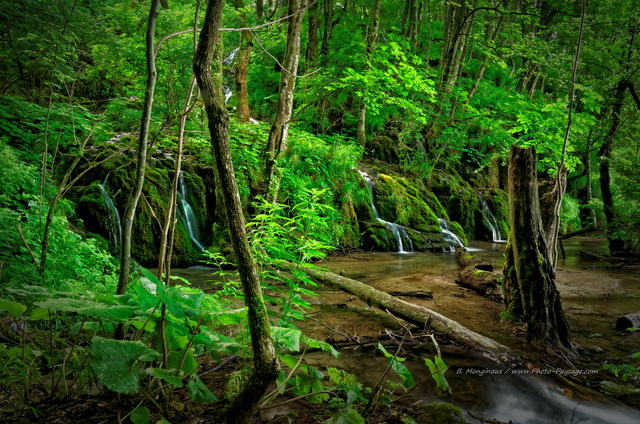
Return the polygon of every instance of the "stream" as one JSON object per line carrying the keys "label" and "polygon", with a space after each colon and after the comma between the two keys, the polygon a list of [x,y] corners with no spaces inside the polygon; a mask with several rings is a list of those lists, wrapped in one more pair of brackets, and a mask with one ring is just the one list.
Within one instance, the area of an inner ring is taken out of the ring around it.
{"label": "stream", "polygon": [[[450,402],[477,416],[518,424],[586,423],[591,424],[625,424],[640,423],[640,411],[615,400],[600,401],[571,398],[571,392],[560,387],[543,374],[558,373],[597,374],[598,379],[608,379],[608,373],[597,366],[567,370],[526,370],[505,368],[488,361],[474,353],[454,346],[441,346],[442,356],[449,369],[445,375],[452,389],[452,398],[437,389],[433,381],[423,384],[409,395],[409,401]],[[523,347],[521,341],[513,336],[515,327],[498,319],[504,307],[455,284],[458,267],[453,253],[411,253],[360,252],[347,256],[336,256],[317,264],[332,271],[371,285],[379,290],[404,292],[420,290],[433,292],[433,299],[404,298],[409,301],[426,307],[457,321],[470,329],[514,348]],[[578,238],[563,242],[568,258],[559,261],[556,283],[562,296],[563,305],[578,344],[602,349],[595,362],[602,364],[608,358],[626,357],[640,350],[640,332],[626,333],[614,329],[616,318],[640,309],[640,275],[627,272],[606,270],[607,263],[583,262],[576,253],[581,250],[604,251],[607,244],[600,238]],[[401,325],[396,319],[368,306],[354,296],[329,287],[320,286],[314,289],[319,295],[311,300],[315,305],[310,315],[313,319],[302,322],[299,326],[306,333],[322,340],[339,337],[333,330],[347,333],[352,337],[376,337],[384,334],[385,329],[397,330]],[[355,374],[373,388],[386,368],[386,359],[374,349],[342,349],[340,359],[334,359],[323,353],[307,353],[305,359],[307,363],[321,367],[332,366],[343,368]],[[431,343],[426,340],[419,348],[405,348],[406,365],[412,372],[415,382],[430,374],[423,358],[432,358],[436,353]],[[485,258],[500,268],[505,247],[504,243],[472,242],[469,247],[473,254]],[[194,268],[173,271],[202,287],[196,280],[207,280],[208,271]],[[585,267],[603,268],[585,270]]]}

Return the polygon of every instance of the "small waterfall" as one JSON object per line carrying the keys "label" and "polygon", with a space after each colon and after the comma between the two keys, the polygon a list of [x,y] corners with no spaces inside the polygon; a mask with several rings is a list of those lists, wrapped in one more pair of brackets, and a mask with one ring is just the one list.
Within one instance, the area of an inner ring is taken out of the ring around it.
{"label": "small waterfall", "polygon": [[182,216],[190,238],[193,244],[202,251],[206,248],[199,242],[199,233],[197,220],[191,206],[188,201],[186,185],[184,182],[184,176],[182,171],[179,175],[178,196],[182,212]]}
{"label": "small waterfall", "polygon": [[464,247],[463,243],[456,234],[452,232],[448,221],[438,218],[439,225],[443,236],[444,241],[449,245],[449,251],[453,252],[455,249],[455,247]]}
{"label": "small waterfall", "polygon": [[[223,65],[228,66],[233,64],[238,53],[240,48],[238,47],[229,53],[229,55],[223,59]],[[226,105],[229,100],[233,95],[233,89],[228,82],[223,83],[223,92]]]}
{"label": "small waterfall", "polygon": [[484,198],[480,197],[480,199],[484,221],[487,227],[491,230],[492,234],[492,242],[507,242],[502,238],[497,220],[491,211],[488,204]]}
{"label": "small waterfall", "polygon": [[[398,253],[411,253],[414,251],[412,241],[408,235],[405,227],[404,226],[386,221],[380,218],[374,201],[373,188],[371,178],[368,174],[363,171],[359,170],[358,171],[366,183],[369,191],[371,202],[371,206],[375,219],[379,222],[383,223],[395,236],[398,248]],[[405,245],[403,240],[407,242],[406,246],[407,246],[409,250],[405,250]]]}
{"label": "small waterfall", "polygon": [[111,172],[109,172],[104,179],[103,183],[99,184],[107,210],[108,218],[108,227],[110,243],[115,252],[119,253],[122,234],[121,218],[119,212],[107,191],[106,185]]}

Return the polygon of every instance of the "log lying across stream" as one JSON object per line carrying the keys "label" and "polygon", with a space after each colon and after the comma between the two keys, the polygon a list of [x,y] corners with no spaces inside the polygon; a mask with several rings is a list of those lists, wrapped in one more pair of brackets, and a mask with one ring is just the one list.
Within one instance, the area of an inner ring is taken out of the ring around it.
{"label": "log lying across stream", "polygon": [[301,271],[319,281],[339,288],[344,291],[357,296],[366,303],[376,307],[421,328],[429,327],[438,333],[442,333],[452,341],[465,347],[476,351],[495,362],[507,365],[523,365],[527,362],[515,351],[489,338],[476,333],[454,321],[438,313],[423,307],[401,300],[361,282],[326,271],[294,264],[284,261],[278,261],[274,264],[281,269],[291,271],[295,270]]}

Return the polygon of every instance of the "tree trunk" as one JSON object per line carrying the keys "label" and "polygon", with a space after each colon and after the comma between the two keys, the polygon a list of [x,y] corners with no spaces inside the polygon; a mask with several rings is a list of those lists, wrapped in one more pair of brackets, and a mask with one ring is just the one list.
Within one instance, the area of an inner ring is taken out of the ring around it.
{"label": "tree trunk", "polygon": [[627,82],[623,80],[618,83],[611,113],[611,125],[599,150],[598,155],[600,160],[599,165],[600,176],[599,180],[606,224],[606,232],[609,244],[610,253],[613,254],[624,249],[624,242],[621,238],[619,233],[620,229],[614,203],[614,199],[611,187],[610,161],[614,146],[615,138],[620,125],[621,113]]}
{"label": "tree trunk", "polygon": [[[376,0],[373,11],[371,23],[368,29],[367,44],[365,56],[365,63],[369,61],[368,60],[375,47],[379,32],[379,21],[381,4],[381,0]],[[358,117],[357,134],[357,140],[361,146],[366,146],[366,121],[367,99],[366,93],[365,92],[361,99]],[[368,72],[369,66],[365,65],[364,73]]]}
{"label": "tree trunk", "polygon": [[334,26],[333,18],[333,14],[334,0],[323,0],[324,21],[324,25],[322,37],[322,42],[320,50],[320,54],[324,65],[327,66],[328,64],[330,48],[330,43]]}
{"label": "tree trunk", "polygon": [[157,73],[155,64],[154,45],[154,36],[159,0],[152,0],[147,22],[146,39],[146,63],[147,77],[144,106],[142,116],[137,153],[136,176],[122,219],[122,233],[120,259],[120,273],[116,293],[125,295],[129,279],[130,271],[132,233],[133,222],[144,182],[146,165],[149,131]]}
{"label": "tree trunk", "polygon": [[253,370],[249,380],[241,392],[233,401],[227,413],[227,423],[249,423],[259,401],[276,378],[279,371],[279,365],[271,337],[269,322],[256,267],[246,234],[244,218],[231,158],[228,134],[229,116],[222,102],[215,94],[215,85],[212,77],[211,66],[214,56],[214,50],[220,36],[219,30],[222,14],[223,0],[209,0],[197,50],[194,58],[193,67],[204,104],[211,136],[211,145],[217,177],[224,201],[230,235],[236,257],[244,295],[244,300],[248,311],[249,327],[253,352]]}
{"label": "tree trunk", "polygon": [[392,296],[363,283],[333,273],[283,261],[277,261],[276,266],[290,271],[295,270],[302,271],[321,282],[336,286],[342,290],[355,295],[371,306],[377,307],[421,328],[429,327],[436,332],[443,334],[455,343],[479,352],[493,361],[504,364],[523,364],[523,360],[517,353],[505,346],[470,330],[456,322],[442,315],[421,306],[415,305]]}
{"label": "tree trunk", "polygon": [[[574,347],[571,332],[562,307],[560,296],[555,285],[553,263],[549,250],[540,212],[540,203],[538,191],[535,149],[512,146],[509,157],[509,182],[508,186],[509,198],[511,232],[509,242],[512,252],[517,287],[509,287],[518,291],[521,303],[523,321],[527,324],[527,338],[531,343],[561,347],[573,352]],[[518,310],[519,306],[515,305],[508,310]],[[506,299],[510,301],[514,298],[508,295]],[[508,257],[507,266],[512,267]]]}
{"label": "tree trunk", "polygon": [[288,0],[288,14],[291,15],[288,27],[287,40],[287,48],[281,73],[277,113],[269,134],[265,153],[266,165],[267,195],[271,194],[276,159],[280,153],[285,150],[289,126],[292,114],[295,84],[297,75],[300,51],[300,40],[301,26],[308,0]]}
{"label": "tree trunk", "polygon": [[[235,63],[235,71],[234,75],[236,90],[236,111],[239,121],[245,123],[250,121],[250,113],[248,97],[247,78],[252,42],[252,36],[250,32],[246,30],[241,32],[240,37],[240,45]],[[243,0],[234,0],[234,6],[239,15],[241,25],[245,28],[249,26],[246,14],[244,10],[244,4]]]}
{"label": "tree trunk", "polygon": [[308,38],[306,52],[306,66],[307,70],[312,69],[317,63],[319,55],[319,43],[318,32],[320,27],[320,23],[318,15],[318,1],[314,1],[309,5],[308,22]]}

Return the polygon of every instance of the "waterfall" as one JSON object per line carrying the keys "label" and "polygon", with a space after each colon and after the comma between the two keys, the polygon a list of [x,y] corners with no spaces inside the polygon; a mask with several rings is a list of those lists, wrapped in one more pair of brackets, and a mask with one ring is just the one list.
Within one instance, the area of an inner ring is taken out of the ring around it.
{"label": "waterfall", "polygon": [[452,232],[448,221],[438,218],[439,225],[442,233],[443,239],[449,246],[449,251],[453,252],[455,249],[455,247],[463,247],[464,245],[463,243],[456,234]]}
{"label": "waterfall", "polygon": [[492,242],[507,242],[502,237],[500,233],[499,226],[497,220],[491,211],[488,204],[484,198],[480,197],[480,199],[484,221],[487,227],[491,230],[492,234]]}
{"label": "waterfall", "polygon": [[[371,206],[374,216],[377,221],[382,223],[394,234],[398,248],[398,253],[410,253],[414,251],[412,241],[408,235],[405,227],[404,226],[386,221],[380,218],[374,201],[373,188],[371,178],[366,172],[359,170],[358,171],[366,183],[369,191],[371,202]],[[404,250],[405,246],[403,240],[407,242],[408,250]]]}
{"label": "waterfall", "polygon": [[181,206],[182,216],[190,238],[192,242],[199,250],[203,251],[206,248],[199,242],[199,233],[197,220],[191,206],[188,201],[186,185],[184,182],[184,172],[179,173],[178,198]]}
{"label": "waterfall", "polygon": [[[229,55],[223,59],[223,65],[229,66],[233,64],[238,53],[240,48],[238,47],[229,53]],[[226,105],[229,100],[233,95],[233,90],[229,84],[225,81],[223,84],[223,92]]]}
{"label": "waterfall", "polygon": [[119,253],[122,234],[121,218],[119,212],[107,191],[106,186],[110,173],[109,171],[104,180],[99,186],[101,190],[107,211],[108,219],[108,227],[110,243],[115,252]]}

